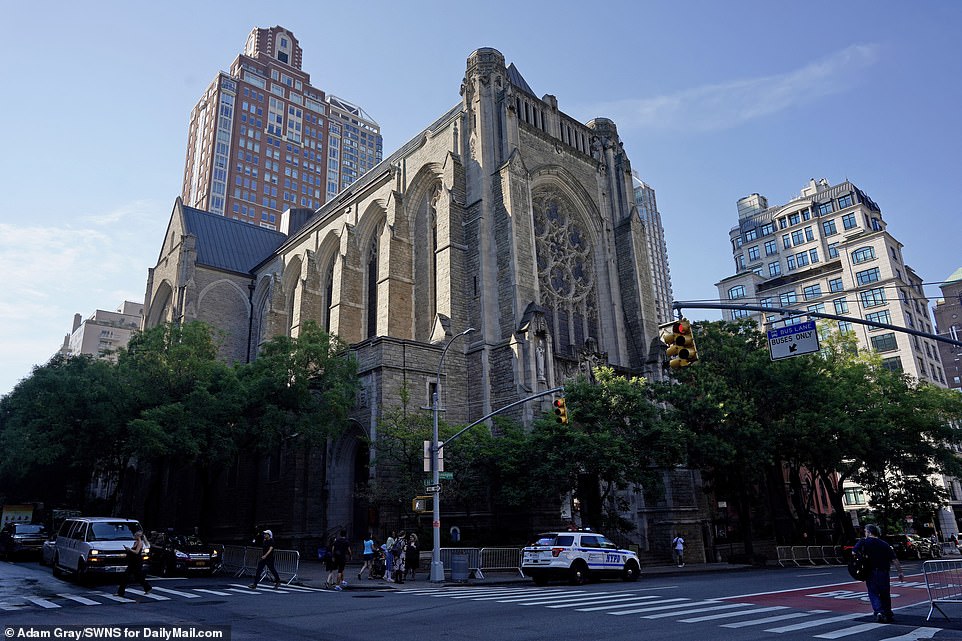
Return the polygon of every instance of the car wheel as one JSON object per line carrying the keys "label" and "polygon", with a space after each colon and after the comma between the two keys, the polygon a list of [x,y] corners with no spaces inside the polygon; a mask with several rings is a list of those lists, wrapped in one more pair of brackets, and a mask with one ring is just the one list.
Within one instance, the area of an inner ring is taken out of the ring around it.
{"label": "car wheel", "polygon": [[540,573],[536,573],[531,575],[531,577],[535,585],[542,586],[546,585],[548,582],[548,577],[544,574]]}
{"label": "car wheel", "polygon": [[569,571],[569,580],[570,584],[580,586],[585,584],[588,579],[588,569],[585,563],[579,560],[572,565]]}
{"label": "car wheel", "polygon": [[638,565],[632,560],[625,564],[622,574],[623,581],[629,582],[633,582],[638,580],[640,573]]}

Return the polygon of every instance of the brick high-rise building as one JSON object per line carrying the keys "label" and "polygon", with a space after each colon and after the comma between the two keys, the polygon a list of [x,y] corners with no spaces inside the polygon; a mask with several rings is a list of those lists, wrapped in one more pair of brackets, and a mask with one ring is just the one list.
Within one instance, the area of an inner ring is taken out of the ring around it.
{"label": "brick high-rise building", "polygon": [[235,59],[228,72],[220,72],[191,112],[182,196],[186,205],[276,230],[282,211],[292,208],[317,208],[381,160],[383,151],[379,126],[359,107],[312,86],[309,75],[302,70],[302,49],[293,34],[281,26],[252,29],[243,52]]}

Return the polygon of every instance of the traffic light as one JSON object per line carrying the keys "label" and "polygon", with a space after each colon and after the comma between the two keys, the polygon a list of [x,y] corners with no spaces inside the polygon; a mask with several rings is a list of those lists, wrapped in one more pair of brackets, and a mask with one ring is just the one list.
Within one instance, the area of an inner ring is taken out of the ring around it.
{"label": "traffic light", "polygon": [[557,422],[561,424],[568,424],[568,418],[565,399],[563,397],[555,399],[553,403]]}
{"label": "traffic light", "polygon": [[412,501],[412,511],[416,513],[425,513],[433,510],[434,506],[433,507],[434,495],[430,496],[417,496]]}
{"label": "traffic light", "polygon": [[684,318],[660,326],[660,336],[662,341],[667,347],[668,367],[673,368],[679,368],[686,367],[697,360],[697,352],[690,322]]}

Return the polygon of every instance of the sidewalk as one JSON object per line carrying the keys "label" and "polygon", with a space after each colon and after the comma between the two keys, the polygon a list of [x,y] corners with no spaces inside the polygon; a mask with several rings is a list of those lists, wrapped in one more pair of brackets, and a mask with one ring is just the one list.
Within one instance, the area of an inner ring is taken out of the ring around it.
{"label": "sidewalk", "polygon": [[[416,581],[406,580],[404,586],[440,585],[446,587],[483,586],[525,584],[534,584],[530,578],[521,576],[518,572],[486,572],[483,579],[472,578],[465,582],[452,581],[448,578],[441,584],[431,583],[429,579],[429,568],[422,567]],[[751,565],[723,563],[692,563],[680,568],[673,564],[642,567],[641,577],[642,581],[647,577],[742,571],[752,569]],[[373,590],[396,589],[399,585],[382,580],[357,579],[357,573],[361,566],[360,561],[347,564],[344,575],[347,582],[345,590]],[[299,565],[297,578],[294,583],[308,587],[323,588],[328,574],[320,562],[306,562]]]}

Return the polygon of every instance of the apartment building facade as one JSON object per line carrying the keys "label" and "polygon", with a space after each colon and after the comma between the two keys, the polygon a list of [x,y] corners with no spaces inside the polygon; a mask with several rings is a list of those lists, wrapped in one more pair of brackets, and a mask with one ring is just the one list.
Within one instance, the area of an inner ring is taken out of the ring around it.
{"label": "apartment building facade", "polygon": [[641,179],[637,172],[632,171],[632,181],[634,201],[638,211],[638,215],[645,228],[651,281],[654,289],[654,303],[658,324],[668,323],[672,318],[672,309],[673,297],[667,248],[661,214],[657,205],[655,190]]}
{"label": "apartment building facade", "polygon": [[266,228],[277,229],[282,211],[294,208],[317,208],[382,160],[383,144],[379,126],[362,108],[311,85],[310,75],[302,70],[303,51],[293,33],[280,26],[252,29],[243,52],[234,60],[228,72],[220,71],[191,112],[182,193],[184,204]]}
{"label": "apartment building facade", "polygon": [[133,333],[140,330],[143,324],[144,306],[143,302],[125,301],[115,311],[97,310],[87,319],[83,319],[79,313],[74,316],[71,332],[65,336],[64,341],[59,353],[67,357],[85,355],[115,360],[118,349],[126,347]]}
{"label": "apartment building facade", "polygon": [[[962,341],[962,267],[945,279],[940,286],[942,298],[936,301],[933,311],[936,327],[936,333],[956,341]],[[962,348],[947,343],[939,342],[938,347],[949,388],[962,392]]]}

